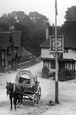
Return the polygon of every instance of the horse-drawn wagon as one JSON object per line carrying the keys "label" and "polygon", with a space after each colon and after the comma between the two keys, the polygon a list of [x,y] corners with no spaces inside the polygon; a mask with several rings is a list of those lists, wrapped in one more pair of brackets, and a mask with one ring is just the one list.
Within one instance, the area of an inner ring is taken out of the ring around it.
{"label": "horse-drawn wagon", "polygon": [[20,102],[22,106],[22,101],[23,99],[27,99],[32,100],[33,104],[33,105],[38,104],[41,94],[41,88],[36,75],[32,74],[33,73],[29,70],[22,70],[18,72],[15,78],[15,83],[8,82],[10,83],[6,82],[7,84],[6,83],[6,88],[7,96],[9,94],[10,101],[11,107],[10,109],[12,110],[12,101],[14,98],[14,109],[16,109],[17,101],[19,104]]}
{"label": "horse-drawn wagon", "polygon": [[38,104],[41,94],[41,88],[38,80],[36,75],[35,75],[29,70],[22,70],[18,72],[15,79],[15,84],[21,88],[22,90],[21,94],[23,95],[23,99],[26,99],[24,100],[28,99],[32,101],[33,103],[33,105]]}

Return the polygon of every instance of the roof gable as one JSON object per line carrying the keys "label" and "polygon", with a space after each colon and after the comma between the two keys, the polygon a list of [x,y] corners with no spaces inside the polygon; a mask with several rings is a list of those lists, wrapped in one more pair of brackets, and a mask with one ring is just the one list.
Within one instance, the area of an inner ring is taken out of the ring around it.
{"label": "roof gable", "polygon": [[50,39],[48,39],[44,41],[40,46],[40,47],[45,48],[49,48],[50,46]]}
{"label": "roof gable", "polygon": [[11,31],[11,36],[13,40],[13,43],[14,47],[20,47],[21,34],[21,31]]}
{"label": "roof gable", "polygon": [[8,46],[10,42],[10,32],[1,32],[0,35],[0,45],[1,49],[7,49]]}

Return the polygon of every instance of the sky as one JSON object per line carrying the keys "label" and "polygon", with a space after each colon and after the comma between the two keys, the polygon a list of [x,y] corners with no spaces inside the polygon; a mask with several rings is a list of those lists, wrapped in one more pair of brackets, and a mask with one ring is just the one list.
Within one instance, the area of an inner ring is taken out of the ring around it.
{"label": "sky", "polygon": [[[50,24],[54,24],[53,23],[55,24],[55,0],[0,0],[0,16],[2,16],[2,14],[7,13],[11,13],[13,11],[24,11],[26,15],[27,14],[28,16],[29,12],[33,12],[36,11],[41,14],[45,15],[49,20]],[[65,20],[64,15],[65,17],[65,11],[66,13],[67,9],[73,6],[76,6],[76,0],[57,0],[57,8],[58,12],[57,19],[57,25],[61,25],[63,24]]]}

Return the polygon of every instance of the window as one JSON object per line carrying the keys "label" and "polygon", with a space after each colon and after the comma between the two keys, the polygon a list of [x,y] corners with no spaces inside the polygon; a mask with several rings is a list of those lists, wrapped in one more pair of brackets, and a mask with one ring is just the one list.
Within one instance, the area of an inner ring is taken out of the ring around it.
{"label": "window", "polygon": [[68,53],[68,49],[66,49],[65,48],[64,53]]}
{"label": "window", "polygon": [[55,69],[55,61],[51,61],[51,69]]}
{"label": "window", "polygon": [[8,66],[7,60],[5,60],[5,66]]}
{"label": "window", "polygon": [[4,61],[2,61],[2,67],[4,67]]}
{"label": "window", "polygon": [[7,55],[10,55],[12,53],[12,49],[13,48],[9,47],[7,49]]}
{"label": "window", "polygon": [[2,51],[2,59],[4,59],[4,51]]}

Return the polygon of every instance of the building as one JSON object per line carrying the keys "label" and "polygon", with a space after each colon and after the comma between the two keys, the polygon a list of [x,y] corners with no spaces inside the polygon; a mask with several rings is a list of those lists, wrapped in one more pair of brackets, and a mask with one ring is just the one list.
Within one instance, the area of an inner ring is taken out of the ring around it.
{"label": "building", "polygon": [[0,32],[0,71],[2,72],[6,72],[7,71],[15,68],[17,63],[18,63],[19,60],[21,56],[21,31],[12,31],[8,32]]}
{"label": "building", "polygon": [[[64,36],[64,52],[60,54],[58,54],[58,70],[63,70],[61,69],[65,68],[73,70],[76,70],[76,38],[72,36]],[[50,35],[45,35],[47,36],[46,40],[40,45],[41,49],[41,58],[43,62],[43,67],[46,66],[48,67],[49,71],[55,71],[55,54],[51,54],[49,53],[50,45],[50,38],[49,37]],[[47,34],[49,32],[45,33]],[[48,27],[47,30],[48,32]]]}

